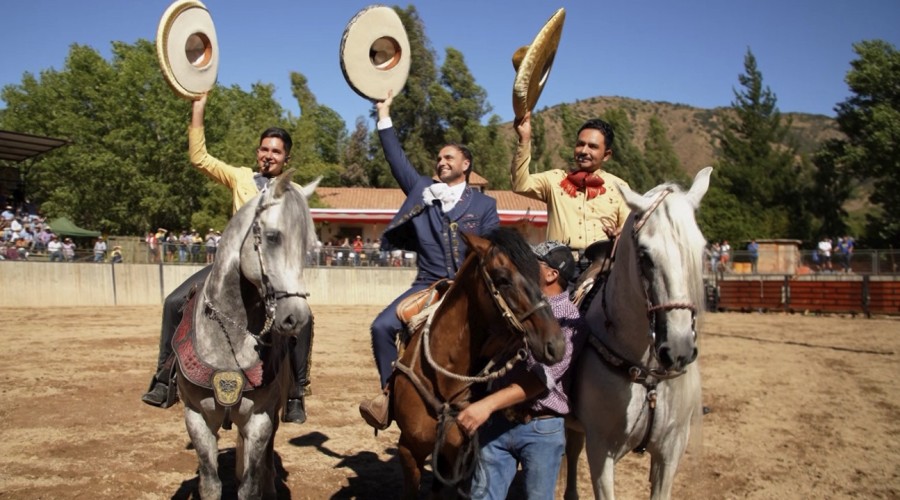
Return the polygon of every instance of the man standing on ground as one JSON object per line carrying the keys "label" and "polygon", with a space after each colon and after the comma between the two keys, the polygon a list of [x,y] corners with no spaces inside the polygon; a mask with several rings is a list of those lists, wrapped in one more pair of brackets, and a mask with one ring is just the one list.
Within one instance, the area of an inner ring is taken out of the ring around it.
{"label": "man standing on ground", "polygon": [[571,376],[569,370],[572,361],[587,340],[588,328],[566,292],[570,280],[574,277],[575,263],[571,250],[557,241],[547,241],[532,248],[540,263],[541,288],[559,322],[566,341],[566,350],[562,360],[550,366],[538,363],[529,355],[524,365],[518,365],[509,375],[498,382],[497,387],[488,389],[488,394],[465,408],[457,417],[458,424],[470,435],[479,432],[480,451],[471,491],[473,499],[505,499],[519,464],[523,467],[525,498],[552,499],[565,446],[565,430],[564,417],[570,411],[567,393]]}

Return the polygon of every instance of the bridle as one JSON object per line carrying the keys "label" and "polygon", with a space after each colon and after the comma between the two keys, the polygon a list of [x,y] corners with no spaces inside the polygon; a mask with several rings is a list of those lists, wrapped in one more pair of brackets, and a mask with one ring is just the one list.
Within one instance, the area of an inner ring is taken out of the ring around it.
{"label": "bridle", "polygon": [[254,333],[246,329],[213,305],[208,298],[205,303],[206,309],[210,317],[218,322],[234,353],[234,349],[228,336],[223,321],[228,322],[233,327],[256,340],[259,345],[266,346],[271,346],[270,333],[274,322],[277,309],[277,302],[282,299],[294,297],[308,298],[310,294],[306,292],[288,292],[275,289],[269,277],[262,249],[263,241],[262,230],[259,220],[262,213],[276,203],[270,203],[264,204],[261,198],[256,207],[253,220],[248,232],[243,239],[244,241],[252,233],[253,239],[253,249],[257,256],[260,269],[261,281],[259,288],[260,294],[264,301],[266,316],[265,322],[259,333]]}
{"label": "bridle", "polygon": [[544,308],[550,308],[549,304],[543,297],[529,309],[519,314],[514,312],[495,284],[488,271],[486,261],[493,257],[494,247],[490,248],[485,257],[480,257],[479,266],[485,285],[495,305],[500,312],[508,327],[519,334],[524,347],[516,349],[515,354],[510,359],[500,370],[492,371],[499,360],[503,359],[511,352],[508,348],[492,358],[476,376],[468,376],[451,372],[438,364],[432,358],[430,346],[430,329],[437,307],[433,309],[425,324],[421,344],[425,344],[425,356],[430,366],[443,375],[451,379],[464,382],[467,384],[482,383],[502,377],[516,363],[525,359],[530,351],[527,338],[527,331],[523,323],[536,312]]}
{"label": "bridle", "polygon": [[[543,297],[528,310],[518,314],[514,312],[495,284],[487,268],[487,263],[493,256],[496,247],[491,247],[479,260],[480,273],[487,289],[495,305],[509,328],[521,335],[523,347],[515,349],[515,353],[510,349],[505,349],[493,357],[477,375],[471,376],[454,373],[438,364],[432,357],[430,342],[431,327],[440,303],[432,308],[424,325],[422,335],[416,346],[410,367],[397,360],[394,367],[407,377],[420,395],[433,409],[437,417],[437,435],[432,456],[432,469],[436,479],[447,485],[455,485],[473,472],[476,464],[475,454],[479,448],[477,434],[468,439],[465,446],[461,448],[452,474],[449,478],[441,474],[438,459],[446,437],[447,423],[454,421],[460,410],[460,405],[452,402],[468,391],[472,384],[488,382],[501,378],[519,362],[527,358],[529,351],[527,339],[527,331],[523,323],[530,317],[543,308],[550,309],[550,305]],[[415,363],[423,349],[425,357],[430,366],[438,373],[450,379],[463,382],[464,386],[445,401],[441,401],[430,391],[424,385],[415,372]],[[499,369],[494,368],[509,356]]]}
{"label": "bridle", "polygon": [[[657,340],[657,330],[656,317],[658,312],[665,312],[682,309],[691,311],[691,326],[693,338],[697,338],[696,325],[697,306],[689,302],[669,302],[655,305],[649,296],[650,283],[644,276],[642,271],[643,291],[647,318],[649,323],[648,336],[650,345],[648,349],[651,357],[651,363],[646,365],[629,361],[612,350],[595,337],[591,335],[591,342],[606,361],[618,367],[629,365],[627,370],[632,380],[646,385],[649,381],[675,378],[685,373],[685,369],[673,370],[662,368]],[[674,191],[670,188],[666,188],[659,193],[654,201],[635,223],[632,228],[631,237],[636,247],[637,240],[640,232],[653,212],[659,207],[667,196]],[[602,296],[602,306],[607,330],[612,330],[607,307],[607,290],[605,284]],[[615,259],[615,255],[618,245],[616,241],[611,259]]]}

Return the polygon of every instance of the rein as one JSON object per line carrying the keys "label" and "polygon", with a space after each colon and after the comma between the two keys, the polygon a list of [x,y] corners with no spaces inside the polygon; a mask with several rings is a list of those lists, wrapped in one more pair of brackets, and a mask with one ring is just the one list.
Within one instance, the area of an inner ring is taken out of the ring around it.
{"label": "rein", "polygon": [[205,305],[210,317],[218,322],[232,351],[236,355],[234,348],[228,335],[224,322],[228,322],[232,327],[255,339],[260,346],[271,346],[271,342],[268,337],[274,322],[278,300],[293,297],[308,298],[310,294],[306,292],[290,292],[275,290],[268,275],[267,268],[262,250],[262,230],[258,219],[263,212],[275,204],[263,204],[261,199],[255,209],[253,221],[249,230],[253,237],[253,248],[258,258],[261,276],[261,285],[260,296],[264,298],[266,317],[264,324],[259,333],[253,333],[226,314],[214,306],[210,300],[206,298]]}
{"label": "rein", "polygon": [[[466,444],[461,448],[450,477],[445,477],[440,473],[437,461],[445,441],[447,424],[455,421],[460,409],[460,404],[453,401],[463,397],[463,403],[467,401],[470,386],[476,383],[489,382],[503,377],[519,362],[527,358],[529,350],[526,332],[523,322],[541,309],[550,307],[546,300],[542,298],[531,308],[521,314],[516,315],[496,286],[487,269],[484,258],[480,258],[479,264],[481,275],[496,307],[500,312],[508,327],[521,335],[525,347],[514,350],[505,349],[490,359],[477,375],[471,376],[454,373],[440,365],[433,359],[430,340],[432,323],[440,304],[432,308],[423,327],[422,335],[416,345],[411,365],[407,366],[397,360],[394,365],[397,370],[407,376],[426,403],[431,406],[437,416],[437,435],[432,456],[432,470],[436,479],[447,485],[455,485],[471,475],[476,465],[478,446],[477,435],[466,440]],[[463,388],[444,401],[439,400],[432,391],[428,390],[420,378],[415,372],[415,364],[424,348],[425,359],[435,372],[452,380],[464,382]],[[493,369],[508,357],[498,370]]]}
{"label": "rein", "polygon": [[[696,332],[693,326],[696,320],[697,306],[687,302],[673,302],[662,304],[653,304],[648,291],[649,286],[646,282],[643,290],[647,317],[649,324],[648,336],[650,345],[648,349],[652,359],[658,367],[660,363],[659,355],[656,343],[656,313],[660,311],[665,312],[681,309],[691,310],[692,328],[696,337]],[[607,354],[600,353],[604,359],[615,358],[620,360],[612,366],[618,366],[627,363],[631,364],[628,370],[629,377],[636,381],[650,378],[659,380],[675,378],[683,374],[685,370],[672,371],[656,367],[649,367],[639,363],[629,362],[604,345]],[[655,210],[660,206],[667,196],[674,191],[670,188],[665,188],[657,197],[650,206],[635,223],[630,234],[633,240],[636,243],[639,233]],[[612,330],[613,326],[609,319],[609,314],[607,304],[607,290],[605,284],[602,293],[602,304],[607,330]],[[618,238],[614,245],[611,261],[615,259],[615,254],[618,249]],[[598,338],[596,342],[603,343]]]}
{"label": "rein", "polygon": [[[649,324],[648,332],[650,363],[646,364],[630,361],[613,350],[592,334],[588,340],[603,361],[609,366],[619,371],[633,383],[642,385],[647,390],[646,399],[648,410],[648,420],[647,429],[641,442],[633,451],[643,453],[649,443],[654,421],[657,398],[657,387],[660,382],[676,378],[686,373],[686,368],[679,370],[662,369],[656,339],[656,313],[682,309],[691,310],[692,330],[696,338],[696,328],[695,330],[697,307],[690,302],[672,302],[661,304],[653,304],[649,292],[649,284],[645,281],[643,289],[647,317]],[[650,206],[635,223],[631,232],[632,239],[636,244],[639,233],[655,210],[660,206],[667,196],[674,191],[670,188],[665,188],[657,197]],[[607,305],[607,291],[605,283],[602,292],[602,307],[607,331],[613,330]],[[618,248],[618,237],[613,248],[612,260]]]}

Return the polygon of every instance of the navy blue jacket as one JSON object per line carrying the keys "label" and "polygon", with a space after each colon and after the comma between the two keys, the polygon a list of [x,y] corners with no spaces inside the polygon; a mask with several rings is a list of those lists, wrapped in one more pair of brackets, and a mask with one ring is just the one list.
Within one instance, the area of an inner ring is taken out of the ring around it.
{"label": "navy blue jacket", "polygon": [[407,197],[400,209],[382,235],[382,249],[396,248],[416,252],[418,272],[414,283],[431,283],[442,278],[454,278],[466,255],[466,245],[459,235],[461,231],[481,236],[500,225],[496,206],[496,200],[467,185],[460,200],[449,213],[444,214],[438,204],[430,206],[425,204],[423,194],[425,188],[436,182],[430,177],[422,175],[412,166],[403,151],[395,130],[393,127],[378,131],[385,155],[394,177]]}

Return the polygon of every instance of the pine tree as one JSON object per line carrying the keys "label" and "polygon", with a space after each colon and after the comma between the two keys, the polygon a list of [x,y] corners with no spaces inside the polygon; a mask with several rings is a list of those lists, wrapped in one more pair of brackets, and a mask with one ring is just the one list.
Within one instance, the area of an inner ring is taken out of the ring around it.
{"label": "pine tree", "polygon": [[[788,237],[803,237],[807,235],[806,214],[803,209],[797,152],[790,135],[790,120],[784,120],[778,108],[775,94],[763,84],[763,78],[752,52],[748,49],[744,62],[745,73],[738,76],[742,89],[734,91],[735,99],[732,103],[731,114],[723,115],[723,126],[717,137],[721,153],[717,166],[717,176],[722,190],[739,204],[742,210],[753,215],[747,226],[720,237],[734,241],[746,240],[753,237],[783,238]],[[718,218],[723,207],[709,206]]]}
{"label": "pine tree", "polygon": [[853,47],[859,58],[851,62],[852,68],[845,77],[853,95],[836,107],[838,127],[848,138],[839,143],[840,153],[834,160],[838,169],[845,168],[854,175],[872,180],[872,191],[869,199],[877,208],[867,215],[866,244],[900,246],[900,54],[893,45],[881,40],[857,42]]}

